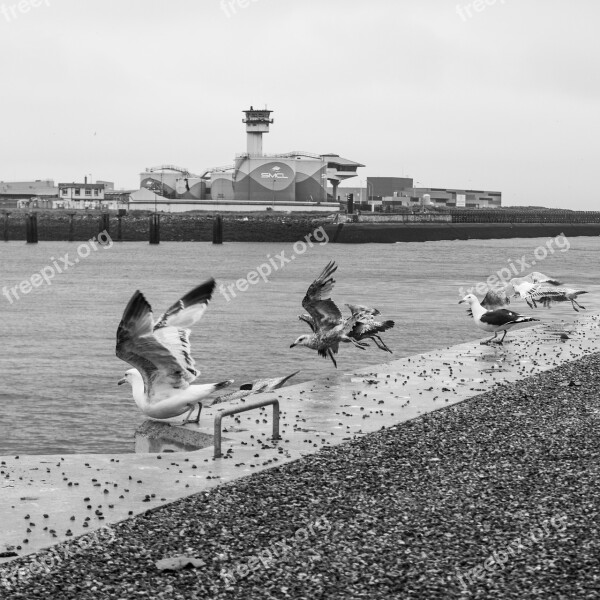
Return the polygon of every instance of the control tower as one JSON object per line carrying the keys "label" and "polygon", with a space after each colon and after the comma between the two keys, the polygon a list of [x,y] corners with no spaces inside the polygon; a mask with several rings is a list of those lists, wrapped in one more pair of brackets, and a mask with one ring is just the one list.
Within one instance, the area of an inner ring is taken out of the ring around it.
{"label": "control tower", "polygon": [[262,141],[262,135],[269,132],[269,125],[274,122],[269,116],[273,111],[265,109],[255,109],[251,106],[249,110],[243,111],[247,117],[242,122],[246,124],[247,138],[247,153],[251,156],[263,156]]}

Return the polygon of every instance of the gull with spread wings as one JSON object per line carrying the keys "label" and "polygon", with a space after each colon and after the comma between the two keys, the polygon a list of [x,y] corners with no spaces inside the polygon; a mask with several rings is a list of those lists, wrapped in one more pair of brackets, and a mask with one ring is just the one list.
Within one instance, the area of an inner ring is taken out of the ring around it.
{"label": "gull with spread wings", "polygon": [[340,342],[351,343],[362,350],[369,346],[362,339],[372,339],[380,349],[391,352],[383,342],[378,334],[394,326],[394,321],[387,321],[381,324],[373,319],[380,311],[361,306],[347,305],[353,314],[345,319],[339,309],[329,297],[335,282],[332,276],[337,268],[333,260],[325,268],[316,280],[310,285],[302,302],[303,307],[309,315],[302,315],[298,318],[310,325],[313,333],[299,336],[290,347],[304,346],[317,351],[321,357],[329,357],[337,368],[337,364],[333,355],[337,354]]}
{"label": "gull with spread wings", "polygon": [[116,356],[133,366],[117,384],[130,383],[136,405],[146,415],[155,419],[165,419],[178,416],[188,411],[184,424],[188,422],[194,408],[198,405],[198,416],[193,422],[198,424],[203,403],[209,406],[213,401],[207,398],[210,394],[231,384],[233,380],[201,385],[190,385],[201,374],[195,367],[189,340],[190,329],[203,315],[212,296],[215,285],[214,279],[210,279],[192,290],[175,303],[154,322],[151,307],[139,290],[134,293],[125,310],[117,331]]}

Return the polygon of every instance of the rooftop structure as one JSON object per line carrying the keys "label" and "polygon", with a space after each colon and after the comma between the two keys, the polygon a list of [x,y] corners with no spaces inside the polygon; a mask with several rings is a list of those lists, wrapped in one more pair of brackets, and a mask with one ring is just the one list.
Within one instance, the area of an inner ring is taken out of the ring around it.
{"label": "rooftop structure", "polygon": [[250,109],[243,111],[247,117],[241,121],[246,124],[247,140],[247,153],[251,156],[263,156],[262,141],[262,135],[269,132],[269,125],[275,121],[269,117],[273,111],[266,109],[254,109],[251,105]]}

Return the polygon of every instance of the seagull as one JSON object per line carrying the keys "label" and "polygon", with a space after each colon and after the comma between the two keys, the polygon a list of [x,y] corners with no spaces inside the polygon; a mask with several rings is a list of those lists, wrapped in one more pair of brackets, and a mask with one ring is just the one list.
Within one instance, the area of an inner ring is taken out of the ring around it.
{"label": "seagull", "polygon": [[[539,321],[538,319],[521,315],[507,309],[486,310],[479,302],[475,295],[469,294],[458,303],[468,303],[470,307],[470,313],[477,326],[487,332],[494,332],[494,337],[481,343],[485,345],[492,343],[502,344],[508,330],[518,324],[530,322]],[[504,335],[500,341],[495,341],[499,331],[504,331]]]}
{"label": "seagull", "polygon": [[522,277],[513,278],[506,284],[497,288],[489,290],[481,301],[481,305],[488,310],[493,310],[506,307],[511,303],[511,298],[519,296],[516,290],[516,286],[526,283],[530,284],[545,283],[551,285],[562,285],[558,280],[551,278],[540,272],[532,272]]}
{"label": "seagull", "polygon": [[[372,339],[377,347],[382,350],[393,353],[378,334],[387,331],[395,326],[395,322],[391,320],[382,321],[376,321],[375,316],[379,315],[380,311],[376,309],[359,305],[345,304],[351,311],[351,318],[355,318],[356,322],[352,329],[347,336],[359,342],[363,340]],[[315,333],[314,319],[309,315],[300,315],[299,319],[307,323]]]}
{"label": "seagull", "polygon": [[211,401],[206,399],[208,395],[231,384],[233,380],[201,385],[190,385],[200,374],[190,353],[191,349],[189,339],[190,329],[203,315],[211,298],[215,285],[214,279],[210,279],[192,290],[175,303],[154,322],[151,307],[139,290],[134,293],[125,310],[117,331],[116,356],[134,367],[128,370],[118,384],[131,383],[135,404],[147,416],[156,419],[166,419],[178,416],[189,410],[183,423],[187,424],[194,409],[198,404],[198,414],[193,423],[199,423],[201,409],[203,404],[211,405]]}
{"label": "seagull", "polygon": [[519,296],[526,301],[530,308],[537,308],[537,301],[547,308],[556,302],[565,302],[570,301],[574,310],[579,313],[578,307],[584,309],[586,308],[577,302],[577,296],[588,293],[589,292],[565,287],[555,287],[539,284],[532,284],[527,282],[523,282],[515,287],[515,295]]}
{"label": "seagull", "polygon": [[287,376],[268,379],[262,379],[243,384],[240,386],[239,390],[220,396],[214,400],[213,404],[221,403],[239,399],[256,394],[269,392],[282,387],[290,379],[299,373],[301,371],[297,371]]}
{"label": "seagull", "polygon": [[311,335],[303,335],[297,338],[290,348],[297,346],[304,346],[317,351],[322,358],[329,356],[337,369],[337,364],[333,354],[337,354],[340,342],[349,342],[359,348],[364,350],[369,344],[357,341],[349,335],[358,320],[358,316],[354,315],[344,320],[339,309],[328,296],[333,288],[335,281],[332,277],[337,268],[334,261],[330,261],[318,277],[309,287],[302,302],[303,308],[308,312],[312,322],[313,331]]}
{"label": "seagull", "polygon": [[481,305],[488,310],[494,310],[505,307],[509,305],[514,294],[514,288],[512,282],[510,282],[501,288],[489,290],[481,301]]}

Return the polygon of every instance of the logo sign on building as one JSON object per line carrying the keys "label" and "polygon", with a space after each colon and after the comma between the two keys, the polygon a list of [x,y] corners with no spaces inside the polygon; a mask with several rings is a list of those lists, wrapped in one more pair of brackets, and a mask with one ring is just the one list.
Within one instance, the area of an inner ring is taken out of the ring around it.
{"label": "logo sign on building", "polygon": [[465,207],[466,205],[466,195],[464,194],[456,194],[456,207]]}
{"label": "logo sign on building", "polygon": [[272,161],[268,163],[264,164],[255,171],[254,178],[259,179],[262,186],[269,190],[283,190],[293,183],[295,175],[293,170],[289,166],[282,162],[273,163]]}
{"label": "logo sign on building", "polygon": [[274,166],[267,172],[261,172],[261,179],[289,179],[289,177],[283,172],[279,166]]}

